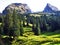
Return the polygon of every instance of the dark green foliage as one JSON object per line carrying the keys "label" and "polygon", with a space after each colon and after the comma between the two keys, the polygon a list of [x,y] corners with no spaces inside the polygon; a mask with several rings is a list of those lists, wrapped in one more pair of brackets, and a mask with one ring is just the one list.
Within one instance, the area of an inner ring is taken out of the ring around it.
{"label": "dark green foliage", "polygon": [[11,36],[19,36],[20,34],[20,24],[17,13],[16,14],[16,10],[14,10],[12,14],[9,13],[5,16],[4,21],[4,34]]}
{"label": "dark green foliage", "polygon": [[32,31],[33,31],[35,35],[40,35],[41,34],[40,25],[39,21],[39,17],[35,17],[37,18],[33,18],[33,22]]}
{"label": "dark green foliage", "polygon": [[40,25],[39,21],[39,17],[36,17],[36,28],[35,35],[40,35],[41,33],[40,26],[39,23]]}
{"label": "dark green foliage", "polygon": [[3,29],[3,25],[1,23],[0,28],[0,34],[3,35],[4,34]]}
{"label": "dark green foliage", "polygon": [[29,26],[30,21],[30,17],[28,13],[26,17],[27,17],[26,23],[27,21],[27,26]]}
{"label": "dark green foliage", "polygon": [[22,15],[19,16],[21,16],[20,19],[20,21],[21,19],[23,23],[23,27],[25,27],[25,20],[26,22],[25,17],[26,19],[25,14]]}
{"label": "dark green foliage", "polygon": [[47,31],[46,24],[46,20],[44,15],[40,17],[40,27],[42,31],[43,32]]}
{"label": "dark green foliage", "polygon": [[24,25],[20,24],[20,35],[23,36],[24,32],[23,26]]}
{"label": "dark green foliage", "polygon": [[4,34],[9,35],[11,29],[13,25],[12,14],[7,14],[4,19]]}
{"label": "dark green foliage", "polygon": [[57,20],[59,20],[58,17],[59,16],[53,15],[49,15],[51,16],[47,16],[47,25],[48,23],[47,27],[50,32],[52,31],[53,33],[54,31],[59,29],[59,25]]}
{"label": "dark green foliage", "polygon": [[2,22],[3,17],[4,16],[0,15],[0,22]]}
{"label": "dark green foliage", "polygon": [[23,19],[23,27],[27,26],[25,25],[25,21]]}
{"label": "dark green foliage", "polygon": [[16,14],[16,10],[13,11],[13,17],[12,15],[13,19],[13,29],[11,30],[15,30],[13,32],[13,36],[19,36],[20,34],[20,24],[17,13]]}
{"label": "dark green foliage", "polygon": [[[52,14],[47,16],[48,15],[41,15],[40,17],[30,16],[30,14],[17,14],[15,9],[12,14],[9,13],[5,16],[3,24],[4,26],[3,28],[3,25],[1,29],[3,30],[4,28],[4,34],[11,36],[14,36],[12,35],[16,36],[19,35],[17,36],[22,35],[23,35],[24,32],[23,27],[25,27],[25,24],[26,22],[28,27],[31,22],[32,26],[32,31],[36,34],[38,34],[42,32],[44,33],[45,32],[53,32],[59,29],[60,29],[60,19],[59,21],[60,17],[59,15],[57,16]],[[21,24],[20,25],[20,23],[21,23]],[[3,32],[3,31],[2,30],[2,32]]]}
{"label": "dark green foliage", "polygon": [[[25,20],[24,16],[20,14],[19,16],[20,26],[20,35],[23,36],[24,32],[23,25],[25,28]],[[23,23],[22,24],[22,22],[23,22]]]}
{"label": "dark green foliage", "polygon": [[36,22],[35,17],[30,18],[32,19],[32,30],[34,33],[36,29],[34,28],[36,28],[35,23]]}
{"label": "dark green foliage", "polygon": [[2,15],[1,18],[2,19],[0,25],[0,34],[3,35],[4,34],[3,27],[3,21],[4,19]]}

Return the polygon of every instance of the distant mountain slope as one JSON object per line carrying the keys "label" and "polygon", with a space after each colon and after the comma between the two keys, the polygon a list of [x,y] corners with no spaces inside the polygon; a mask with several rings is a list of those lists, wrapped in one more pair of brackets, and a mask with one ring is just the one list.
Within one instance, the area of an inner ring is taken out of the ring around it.
{"label": "distant mountain slope", "polygon": [[11,14],[13,10],[16,9],[18,13],[22,14],[27,13],[31,13],[31,9],[29,8],[27,4],[17,3],[13,3],[9,5],[3,10],[3,14],[7,14],[9,12],[7,10],[11,11],[10,12]]}
{"label": "distant mountain slope", "polygon": [[47,4],[43,11],[44,12],[52,13],[53,12],[59,11],[57,7],[56,9],[56,7],[51,5],[52,4],[47,3]]}

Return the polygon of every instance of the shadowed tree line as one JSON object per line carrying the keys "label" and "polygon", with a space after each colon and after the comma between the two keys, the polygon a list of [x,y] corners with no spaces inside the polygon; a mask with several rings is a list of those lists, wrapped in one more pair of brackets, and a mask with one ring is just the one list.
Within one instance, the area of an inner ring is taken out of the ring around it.
{"label": "shadowed tree line", "polygon": [[[0,26],[0,33],[5,35],[14,36],[19,36],[24,34],[24,29],[22,28],[30,25],[28,24],[32,24],[32,31],[36,34],[38,35],[39,32],[41,34],[43,32],[53,32],[60,29],[60,22],[59,18],[60,20],[60,15],[53,15],[53,14],[46,16],[48,15],[42,15],[38,17],[39,16],[30,16],[30,14],[19,14],[15,11],[17,10],[14,10],[13,13],[8,13],[7,15],[3,16],[1,16],[1,20],[2,24]],[[25,23],[26,23],[26,24],[25,25]]]}

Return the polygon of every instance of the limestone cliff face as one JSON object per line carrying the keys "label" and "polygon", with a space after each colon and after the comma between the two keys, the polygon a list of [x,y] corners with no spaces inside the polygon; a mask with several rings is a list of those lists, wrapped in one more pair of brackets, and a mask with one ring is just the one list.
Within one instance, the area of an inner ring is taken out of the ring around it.
{"label": "limestone cliff face", "polygon": [[7,14],[9,9],[10,14],[11,13],[12,13],[14,9],[18,11],[16,12],[22,14],[27,13],[31,13],[31,9],[29,8],[27,4],[17,3],[13,3],[9,5],[3,10],[3,14]]}
{"label": "limestone cliff face", "polygon": [[58,11],[58,7],[57,9],[56,7],[51,5],[51,4],[48,3],[44,9],[43,12],[51,13],[54,12]]}

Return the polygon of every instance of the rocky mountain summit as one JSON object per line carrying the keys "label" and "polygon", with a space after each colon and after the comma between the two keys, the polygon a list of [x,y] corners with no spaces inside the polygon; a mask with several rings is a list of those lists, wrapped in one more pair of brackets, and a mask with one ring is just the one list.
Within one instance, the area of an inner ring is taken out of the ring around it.
{"label": "rocky mountain summit", "polygon": [[21,14],[30,13],[31,13],[31,9],[29,8],[27,4],[17,3],[13,3],[9,5],[3,10],[3,14],[7,14],[9,9],[10,14],[11,13],[12,13],[14,9],[18,11],[16,12]]}
{"label": "rocky mountain summit", "polygon": [[54,12],[59,11],[57,7],[56,9],[56,7],[51,5],[52,4],[47,3],[46,7],[44,8],[43,12],[51,13]]}

